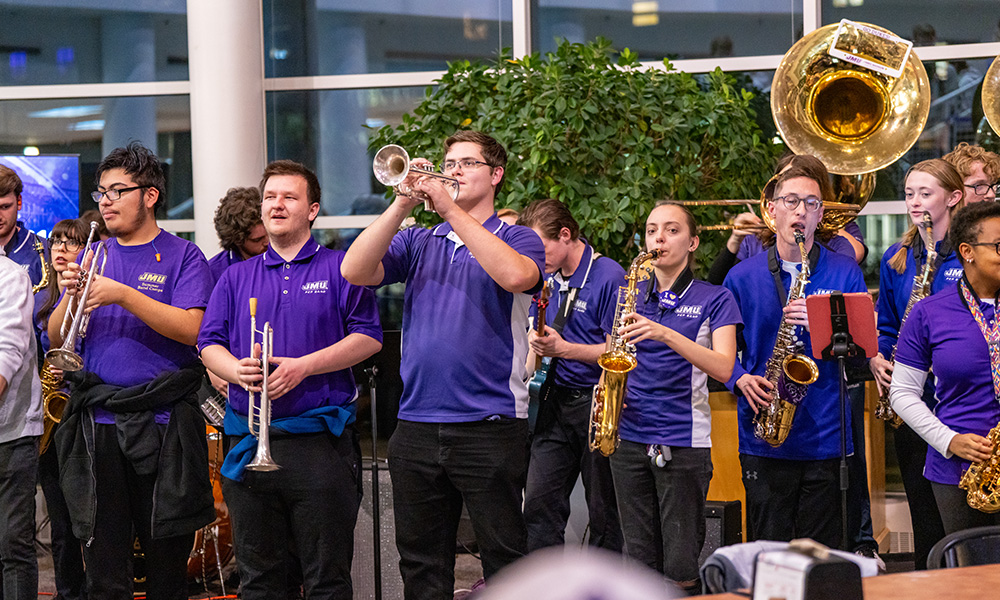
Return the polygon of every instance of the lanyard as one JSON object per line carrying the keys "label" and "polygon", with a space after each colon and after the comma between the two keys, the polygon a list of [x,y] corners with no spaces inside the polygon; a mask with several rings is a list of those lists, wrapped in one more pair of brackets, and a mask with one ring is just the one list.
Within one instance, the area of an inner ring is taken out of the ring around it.
{"label": "lanyard", "polygon": [[979,300],[967,282],[967,277],[963,274],[962,278],[958,283],[959,289],[965,302],[986,340],[989,348],[994,396],[1000,402],[1000,321],[997,317],[995,305],[994,308],[994,318],[991,324],[987,324],[986,320],[979,305]]}

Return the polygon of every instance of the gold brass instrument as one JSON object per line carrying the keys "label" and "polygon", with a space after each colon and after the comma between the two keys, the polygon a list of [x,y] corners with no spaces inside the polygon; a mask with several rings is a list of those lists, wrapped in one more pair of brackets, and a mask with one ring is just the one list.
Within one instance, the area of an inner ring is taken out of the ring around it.
{"label": "gold brass instrument", "polygon": [[[844,202],[824,202],[824,215],[816,231],[836,231],[857,217],[864,205]],[[681,201],[677,203],[686,207],[708,206],[741,206],[746,207],[748,212],[753,212],[752,206],[764,204],[764,208],[761,209],[763,225],[741,227],[741,229],[762,231],[766,229],[774,230],[773,220],[767,208],[771,198],[765,198],[762,193],[762,200],[713,200]],[[728,231],[736,228],[734,222],[704,226],[699,226],[699,232],[706,231]],[[870,179],[875,180],[872,174]]]}
{"label": "gold brass instrument", "polygon": [[993,62],[989,68],[984,79],[981,98],[984,114],[987,120],[995,132],[1000,136],[1000,55]]}
{"label": "gold brass instrument", "polygon": [[[929,212],[924,210],[921,226],[924,230],[924,241],[926,249],[926,261],[919,276],[914,279],[910,296],[898,329],[901,331],[906,320],[916,302],[930,295],[934,274],[937,255],[933,238],[932,220]],[[889,390],[884,390],[880,395],[875,411],[875,416],[897,429],[904,421],[892,410],[889,399]],[[896,350],[896,346],[894,345],[889,362],[894,365]]]}
{"label": "gold brass instrument", "polygon": [[406,178],[412,173],[422,176],[437,178],[448,185],[453,199],[457,199],[459,191],[459,184],[457,179],[431,170],[413,166],[409,156],[405,149],[398,145],[390,144],[381,148],[376,154],[373,160],[373,171],[377,180],[387,187],[392,187],[397,195],[410,196],[416,194],[424,198],[425,204],[425,210],[432,211],[434,210],[425,194],[413,191],[407,186],[401,185]]}
{"label": "gold brass instrument", "polygon": [[50,267],[45,257],[43,244],[36,234],[34,237],[34,249],[38,254],[40,259],[41,273],[41,277],[39,283],[32,288],[32,294],[36,294],[47,287],[50,279]]}
{"label": "gold brass instrument", "polygon": [[46,359],[43,363],[40,375],[43,403],[44,427],[40,442],[40,449],[39,454],[43,454],[47,449],[51,441],[55,426],[61,421],[62,415],[69,400],[69,395],[63,391],[63,378],[53,374],[49,369],[50,365]]}
{"label": "gold brass instrument", "polygon": [[603,371],[603,382],[594,388],[589,429],[589,446],[592,451],[598,450],[606,457],[614,453],[620,442],[618,431],[628,373],[638,365],[635,346],[629,343],[618,333],[618,329],[627,324],[625,316],[635,311],[637,290],[636,286],[640,278],[640,271],[652,271],[649,262],[661,256],[659,249],[642,253],[633,260],[626,276],[626,286],[619,287],[618,302],[608,350],[600,356],[598,363]]}
{"label": "gold brass instrument", "polygon": [[959,488],[967,490],[967,502],[970,507],[985,513],[995,513],[1000,511],[1000,422],[987,433],[987,439],[992,445],[991,457],[985,461],[972,463],[962,476],[959,483]]}
{"label": "gold brass instrument", "polygon": [[[789,323],[783,314],[780,322],[772,355],[766,364],[764,377],[774,386],[769,405],[760,409],[754,419],[755,436],[776,448],[785,441],[790,432],[797,406],[805,397],[808,385],[816,381],[818,377],[818,367],[812,359],[801,351],[802,342],[793,340],[795,325]],[[804,233],[796,230],[795,239],[801,254],[801,270],[788,293],[787,304],[804,296],[804,290],[810,274],[810,266],[804,244]]]}
{"label": "gold brass instrument", "polygon": [[256,326],[256,318],[257,298],[249,298],[251,338],[250,343],[250,351],[252,357],[256,343],[255,339],[257,334],[261,334],[261,355],[260,359],[263,379],[259,399],[255,399],[255,393],[248,390],[248,426],[250,433],[257,438],[257,447],[254,459],[245,468],[250,470],[267,472],[277,470],[281,467],[272,459],[269,444],[269,432],[271,417],[271,408],[268,392],[268,371],[273,348],[273,331],[269,322],[265,322],[262,330],[258,330]]}
{"label": "gold brass instrument", "polygon": [[[44,358],[54,366],[65,371],[77,371],[83,368],[83,360],[75,351],[77,338],[84,338],[90,318],[90,314],[85,312],[86,305],[95,276],[103,275],[107,260],[107,249],[103,240],[98,246],[93,256],[90,272],[82,271],[79,284],[83,284],[83,291],[76,297],[77,307],[74,312],[67,307],[61,329],[64,334],[64,342],[60,348],[49,349]],[[89,248],[98,226],[96,222],[92,221],[89,235],[84,248]],[[98,261],[98,257],[103,254],[99,268],[95,270],[94,266]]]}
{"label": "gold brass instrument", "polygon": [[821,159],[832,174],[851,175],[873,172],[897,160],[916,142],[928,118],[931,98],[927,73],[915,52],[910,52],[897,78],[830,55],[831,46],[849,50],[852,56],[885,63],[902,58],[897,36],[883,28],[865,23],[852,23],[853,36],[836,38],[839,25],[834,24],[822,27],[804,36],[785,54],[773,78],[771,94],[771,109],[779,133],[795,154],[812,154]]}

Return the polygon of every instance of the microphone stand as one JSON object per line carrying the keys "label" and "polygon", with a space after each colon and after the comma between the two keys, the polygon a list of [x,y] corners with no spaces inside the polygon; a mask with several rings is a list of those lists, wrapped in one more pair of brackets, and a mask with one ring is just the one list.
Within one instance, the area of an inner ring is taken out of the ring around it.
{"label": "microphone stand", "polygon": [[369,377],[372,441],[371,445],[372,459],[371,467],[372,487],[373,559],[374,591],[375,600],[382,600],[381,579],[380,509],[379,478],[379,471],[377,453],[377,422],[376,399],[376,377],[379,373],[376,364],[365,370]]}

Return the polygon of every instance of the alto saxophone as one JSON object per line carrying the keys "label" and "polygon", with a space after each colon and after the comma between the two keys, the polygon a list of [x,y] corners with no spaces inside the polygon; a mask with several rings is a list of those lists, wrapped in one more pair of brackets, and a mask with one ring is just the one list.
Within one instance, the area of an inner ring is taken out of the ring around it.
{"label": "alto saxophone", "polygon": [[[755,436],[776,448],[785,441],[790,432],[796,409],[806,395],[808,385],[816,381],[819,373],[815,362],[801,351],[803,344],[793,339],[795,324],[789,323],[783,313],[772,354],[766,365],[764,377],[773,385],[770,404],[760,409],[754,419]],[[804,289],[809,280],[810,268],[804,244],[805,238],[802,232],[796,231],[795,236],[801,255],[801,270],[788,293],[787,304],[804,296]]]}
{"label": "alto saxophone", "polygon": [[633,260],[626,276],[626,286],[619,287],[619,291],[613,329],[608,350],[600,356],[598,364],[603,369],[604,381],[594,389],[589,430],[589,446],[592,451],[598,450],[606,457],[614,453],[620,442],[618,431],[628,373],[637,366],[636,349],[634,345],[628,343],[618,332],[619,328],[627,324],[625,316],[635,311],[637,293],[636,288],[640,270],[650,271],[649,262],[659,257],[661,253],[658,249],[642,253]]}
{"label": "alto saxophone", "polygon": [[985,461],[972,463],[962,476],[958,487],[967,490],[967,502],[970,507],[985,513],[995,513],[1000,511],[1000,422],[990,430],[987,436],[988,441],[993,445],[990,458]]}
{"label": "alto saxophone", "polygon": [[[899,326],[900,331],[915,303],[931,294],[931,285],[933,280],[937,255],[934,247],[932,223],[929,211],[924,211],[922,225],[925,231],[926,260],[919,277],[914,280],[909,299]],[[892,410],[889,399],[889,390],[885,389],[880,395],[875,410],[875,417],[885,421],[893,427],[898,428],[904,421]],[[894,344],[889,361],[894,366],[896,349]]]}
{"label": "alto saxophone", "polygon": [[53,374],[50,370],[50,364],[47,360],[43,362],[40,377],[42,390],[44,421],[44,427],[40,442],[40,454],[44,453],[50,444],[55,425],[59,423],[69,399],[69,395],[63,391],[63,379]]}

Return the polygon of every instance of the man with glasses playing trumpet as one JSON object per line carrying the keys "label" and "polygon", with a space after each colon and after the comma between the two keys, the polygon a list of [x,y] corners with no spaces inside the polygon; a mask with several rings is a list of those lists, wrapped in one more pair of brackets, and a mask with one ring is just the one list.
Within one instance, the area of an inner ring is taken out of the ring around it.
{"label": "man with glasses playing trumpet", "polygon": [[75,374],[75,388],[54,439],[59,455],[62,488],[67,499],[75,535],[84,542],[89,597],[120,600],[132,597],[131,559],[136,535],[149,566],[145,593],[150,600],[187,598],[186,567],[195,532],[215,519],[203,419],[195,397],[204,373],[194,347],[212,283],[205,256],[194,244],[161,230],[156,222],[155,210],[165,199],[165,177],[157,156],[137,142],[111,152],[97,167],[97,191],[92,194],[114,238],[85,250],[81,264],[70,262],[59,279],[65,293],[49,319],[48,333],[57,355],[71,354],[82,323],[70,324],[65,315],[80,303],[90,318],[82,345],[82,373]]}
{"label": "man with glasses playing trumpet", "polygon": [[[544,244],[530,228],[503,223],[495,214],[494,200],[504,181],[507,152],[498,141],[480,132],[460,131],[445,140],[443,172],[459,186],[456,199],[449,184],[425,171],[413,174],[404,182],[413,195],[397,195],[391,206],[355,240],[340,267],[346,279],[358,285],[381,285],[405,281],[401,374],[404,384],[397,426],[388,447],[397,539],[405,599],[453,597],[456,534],[463,501],[468,509],[482,557],[486,582],[500,569],[525,554],[527,533],[521,507],[527,451],[527,328],[531,294],[541,288],[545,257]],[[413,227],[397,233],[399,225],[426,196],[445,222],[431,229]],[[433,166],[427,159],[414,160],[421,167]]]}
{"label": "man with glasses playing trumpet", "polygon": [[[350,599],[354,530],[360,502],[360,449],[354,423],[357,391],[350,368],[381,350],[382,335],[373,291],[349,284],[339,273],[344,253],[323,247],[312,238],[310,228],[320,209],[320,186],[314,173],[298,163],[281,159],[266,166],[261,183],[261,214],[269,245],[264,253],[230,266],[220,277],[207,308],[198,344],[203,361],[215,374],[230,383],[225,429],[232,447],[222,468],[224,497],[231,512],[236,555],[241,577],[241,597],[247,600],[281,598],[288,588],[289,548],[294,549],[300,561],[306,598]],[[250,428],[246,415],[261,418]]]}

